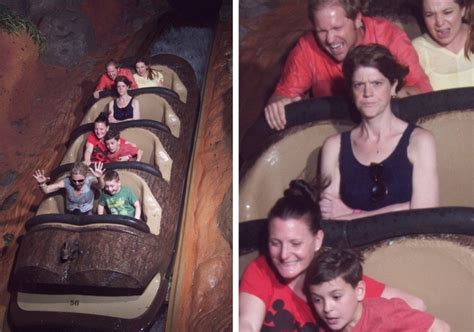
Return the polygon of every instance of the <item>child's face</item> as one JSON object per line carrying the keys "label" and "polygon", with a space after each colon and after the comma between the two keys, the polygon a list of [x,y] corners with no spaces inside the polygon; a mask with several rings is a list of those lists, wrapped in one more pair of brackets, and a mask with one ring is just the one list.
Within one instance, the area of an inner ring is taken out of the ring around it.
{"label": "child's face", "polygon": [[324,320],[328,327],[333,331],[338,331],[355,325],[359,319],[362,311],[362,305],[358,302],[362,301],[365,295],[365,285],[363,281],[360,281],[355,289],[341,277],[335,279],[318,285],[310,286],[311,301],[320,318]]}
{"label": "child's face", "polygon": [[105,181],[105,186],[104,188],[106,192],[113,196],[114,195],[118,192],[120,191],[121,186],[120,181],[112,180],[110,181]]}
{"label": "child's face", "polygon": [[116,152],[118,149],[118,139],[117,141],[114,137],[113,139],[110,139],[105,142],[106,144],[107,150],[112,153]]}

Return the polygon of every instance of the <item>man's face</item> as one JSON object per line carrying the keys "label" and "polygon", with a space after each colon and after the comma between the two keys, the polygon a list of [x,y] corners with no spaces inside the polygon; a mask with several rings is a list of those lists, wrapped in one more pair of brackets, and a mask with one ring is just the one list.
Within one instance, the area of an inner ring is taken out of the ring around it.
{"label": "man's face", "polygon": [[116,138],[112,138],[110,139],[105,141],[107,149],[109,152],[113,153],[117,151],[119,146],[118,140],[114,139]]}
{"label": "man's face", "polygon": [[359,41],[362,37],[362,30],[358,28],[362,26],[361,14],[359,13],[354,20],[347,18],[345,10],[339,4],[332,4],[313,12],[312,18],[317,40],[322,48],[338,62],[343,62],[347,54]]}
{"label": "man's face", "polygon": [[105,181],[105,186],[104,188],[106,192],[113,196],[114,195],[120,191],[121,186],[120,181],[112,180],[108,181]]}
{"label": "man's face", "polygon": [[114,81],[118,74],[118,70],[116,66],[114,65],[110,65],[106,68],[107,70],[107,74],[108,76],[112,81],[113,79]]}
{"label": "man's face", "polygon": [[359,319],[362,311],[362,306],[360,303],[363,299],[365,295],[365,284],[361,280],[358,285],[354,288],[342,278],[339,277],[335,279],[318,285],[310,285],[310,294],[312,304],[319,316],[327,325],[333,331],[338,331],[348,327],[353,327]]}

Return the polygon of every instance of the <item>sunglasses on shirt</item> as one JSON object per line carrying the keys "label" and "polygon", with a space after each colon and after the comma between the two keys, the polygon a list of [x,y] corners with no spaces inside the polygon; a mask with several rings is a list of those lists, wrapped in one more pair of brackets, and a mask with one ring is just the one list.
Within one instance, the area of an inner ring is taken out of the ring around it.
{"label": "sunglasses on shirt", "polygon": [[374,202],[378,201],[387,196],[388,190],[387,186],[383,178],[383,164],[379,163],[371,163],[369,167],[370,171],[370,174],[374,184],[371,188],[371,200]]}

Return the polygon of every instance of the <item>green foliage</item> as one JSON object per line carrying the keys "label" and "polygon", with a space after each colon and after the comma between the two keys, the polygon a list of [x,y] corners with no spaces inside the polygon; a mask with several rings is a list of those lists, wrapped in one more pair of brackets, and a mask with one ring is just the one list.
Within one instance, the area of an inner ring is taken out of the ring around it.
{"label": "green foliage", "polygon": [[18,15],[13,12],[7,7],[0,4],[0,30],[6,31],[8,33],[13,34],[17,34],[24,29],[32,39],[38,46],[41,53],[46,47],[47,42],[45,37],[37,27],[29,20]]}

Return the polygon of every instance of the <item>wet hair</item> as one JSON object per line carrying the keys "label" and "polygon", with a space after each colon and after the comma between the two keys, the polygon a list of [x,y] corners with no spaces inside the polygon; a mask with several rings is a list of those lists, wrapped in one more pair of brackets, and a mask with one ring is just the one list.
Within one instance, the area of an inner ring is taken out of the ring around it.
{"label": "wet hair", "polygon": [[331,281],[340,277],[354,288],[355,288],[362,279],[363,271],[362,265],[363,259],[361,254],[349,249],[323,248],[316,256],[311,263],[307,271],[306,276],[305,285],[306,289],[314,285],[319,285],[325,282]]}
{"label": "wet hair", "polygon": [[86,165],[82,162],[76,162],[73,166],[70,172],[70,175],[79,174],[84,176],[85,177],[87,176],[89,169],[87,165]]}
{"label": "wet hair", "polygon": [[474,1],[472,0],[468,3],[466,10],[465,18],[470,30],[464,48],[464,54],[465,56],[469,61],[470,57],[469,53],[474,53]]}
{"label": "wet hair", "polygon": [[109,125],[109,119],[108,121],[109,116],[109,114],[108,116],[109,111],[104,111],[100,113],[95,120],[94,123],[104,123],[106,126],[107,128]]}
{"label": "wet hair", "polygon": [[289,187],[284,193],[284,196],[277,201],[268,214],[268,218],[269,222],[276,217],[285,220],[292,218],[304,220],[313,234],[315,234],[321,229],[320,224],[320,213],[316,199],[316,195],[313,188],[308,183],[303,180],[292,180]]}
{"label": "wet hair", "polygon": [[403,86],[405,84],[404,79],[409,71],[408,67],[400,64],[386,47],[378,44],[370,44],[366,45],[360,45],[352,49],[347,55],[343,63],[343,73],[347,83],[351,85],[354,73],[359,67],[370,67],[379,70],[389,81],[393,85],[397,80],[398,83],[396,91],[398,92]]}
{"label": "wet hair", "polygon": [[143,62],[147,68],[147,79],[151,80],[156,79],[154,78],[158,76],[158,72],[152,68],[151,67],[151,61],[147,58],[137,58],[135,62],[135,67],[138,62]]}
{"label": "wet hair", "polygon": [[341,6],[344,10],[346,14],[346,17],[352,20],[356,18],[357,14],[360,13],[362,8],[359,0],[308,0],[308,14],[311,21],[313,21],[313,13],[326,7],[333,4]]}
{"label": "wet hair", "polygon": [[118,172],[117,172],[113,170],[110,170],[106,172],[104,176],[104,182],[112,181],[114,180],[118,182],[120,179]]}
{"label": "wet hair", "polygon": [[125,84],[129,89],[131,86],[131,82],[127,77],[123,76],[117,76],[115,79],[114,83],[115,87],[116,87],[119,82],[121,82],[125,83]]}
{"label": "wet hair", "polygon": [[114,128],[110,128],[107,132],[104,137],[104,141],[111,140],[109,139],[114,139],[118,141],[120,138],[120,131],[118,129]]}
{"label": "wet hair", "polygon": [[109,60],[106,64],[105,66],[106,70],[110,65],[116,66],[115,67],[118,69],[120,66],[118,62],[112,59],[113,60]]}

